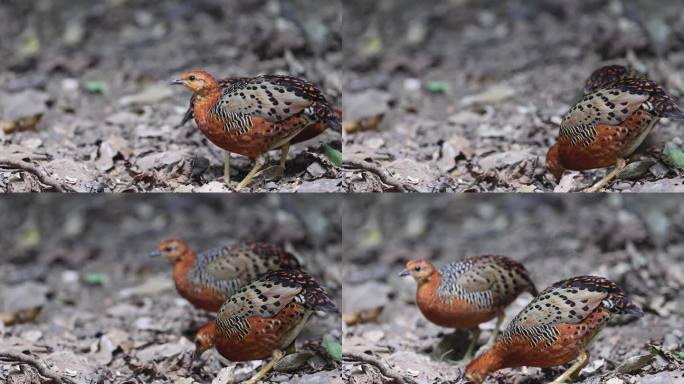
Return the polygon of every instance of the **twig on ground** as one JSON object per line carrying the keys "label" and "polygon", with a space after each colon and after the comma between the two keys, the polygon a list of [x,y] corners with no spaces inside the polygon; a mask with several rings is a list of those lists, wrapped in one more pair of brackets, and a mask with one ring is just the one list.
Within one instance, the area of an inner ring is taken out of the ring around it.
{"label": "twig on ground", "polygon": [[73,384],[74,382],[70,379],[64,377],[50,370],[46,367],[45,363],[26,354],[8,351],[0,351],[0,360],[9,362],[22,363],[30,365],[37,370],[40,375],[51,380],[55,383],[60,384]]}
{"label": "twig on ground", "polygon": [[51,177],[47,175],[47,173],[35,166],[30,163],[21,160],[1,159],[0,162],[0,167],[3,167],[17,169],[28,172],[36,176],[41,183],[51,187],[57,192],[64,192],[66,191],[73,192],[72,188],[61,183],[55,180]]}
{"label": "twig on ground", "polygon": [[342,165],[344,167],[350,169],[358,169],[367,171],[372,173],[379,177],[382,183],[396,188],[400,192],[408,192],[406,191],[416,192],[415,188],[400,181],[390,176],[388,172],[368,162],[361,160],[344,159]]}
{"label": "twig on ground", "polygon": [[361,362],[366,363],[372,365],[378,369],[382,375],[391,379],[398,384],[412,384],[416,382],[409,378],[407,378],[389,368],[388,365],[372,355],[367,354],[359,352],[351,352],[345,351],[343,355],[343,359]]}

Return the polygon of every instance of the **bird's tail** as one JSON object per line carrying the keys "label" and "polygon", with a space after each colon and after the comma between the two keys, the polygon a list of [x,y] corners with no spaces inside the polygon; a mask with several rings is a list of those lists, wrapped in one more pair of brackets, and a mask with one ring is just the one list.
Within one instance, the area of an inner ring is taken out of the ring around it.
{"label": "bird's tail", "polygon": [[676,119],[684,119],[684,113],[679,107],[673,98],[668,95],[664,93],[660,95],[654,96],[651,102],[653,103],[653,107],[658,114],[663,117],[671,118]]}

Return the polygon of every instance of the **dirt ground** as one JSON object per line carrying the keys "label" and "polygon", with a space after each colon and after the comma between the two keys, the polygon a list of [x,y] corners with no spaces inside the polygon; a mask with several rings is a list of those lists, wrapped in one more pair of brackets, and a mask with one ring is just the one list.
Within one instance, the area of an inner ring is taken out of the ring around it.
{"label": "dirt ground", "polygon": [[[341,2],[337,0],[318,1],[314,8],[306,0],[203,0],[193,1],[97,0],[3,0],[0,6],[0,105],[0,159],[13,161],[0,164],[0,190],[13,192],[53,190],[87,192],[200,191],[228,191],[221,185],[223,152],[205,139],[192,122],[178,128],[192,94],[187,89],[168,85],[188,69],[201,68],[219,77],[252,76],[264,73],[289,74],[305,78],[319,86],[334,104],[339,104],[342,84]],[[338,133],[326,132],[317,138],[293,147],[284,179],[274,180],[265,175],[252,185],[252,191],[337,191],[341,189],[341,173],[325,154],[326,145],[341,151],[341,139]],[[233,155],[233,180],[239,181],[252,167],[248,158]],[[279,152],[268,156],[271,166],[279,159]]]}
{"label": "dirt ground", "polygon": [[[236,240],[281,242],[294,253],[326,289],[337,304],[341,304],[342,253],[339,202],[332,197],[280,196],[137,196],[13,196],[0,198],[0,246],[4,249],[0,261],[0,317],[36,308],[42,309],[34,320],[12,325],[0,321],[0,382],[16,384],[44,383],[28,365],[6,362],[3,353],[29,351],[32,357],[47,364],[48,369],[76,383],[88,384],[125,383],[234,383],[250,377],[262,362],[233,363],[226,361],[213,349],[204,353],[200,360],[192,362],[194,331],[212,316],[208,313],[195,309],[179,296],[173,286],[168,261],[148,257],[162,239],[183,238],[196,250],[225,245]],[[321,341],[326,335],[338,341],[341,337],[340,316],[313,316],[297,341],[297,353],[309,352],[315,355],[292,373],[275,372],[267,382],[314,383],[341,383],[339,364],[323,356]]]}
{"label": "dirt ground", "polygon": [[[674,97],[681,97],[684,93],[684,7],[680,0],[589,0],[567,1],[543,0],[445,0],[441,1],[381,0],[376,1],[350,0],[345,3],[344,45],[345,57],[344,103],[346,132],[344,139],[345,182],[352,191],[563,191],[582,189],[602,177],[607,170],[568,173],[558,186],[548,178],[544,164],[546,151],[555,142],[561,117],[579,99],[585,80],[595,68],[608,64],[630,64],[664,86]],[[641,156],[624,175],[630,180],[617,180],[610,191],[683,191],[683,172],[671,164],[663,149],[667,143],[680,152],[682,121],[661,121],[638,151]]]}
{"label": "dirt ground", "polygon": [[[682,383],[684,379],[684,300],[680,293],[684,283],[684,209],[679,198],[658,196],[503,196],[400,196],[357,196],[346,203],[343,219],[343,247],[345,251],[343,314],[344,375],[352,383],[388,383],[391,375],[400,383],[461,383],[463,364],[459,362],[469,338],[466,330],[451,336],[452,330],[438,327],[425,319],[415,305],[415,282],[409,277],[397,277],[407,260],[417,258],[432,260],[439,266],[468,256],[483,254],[504,254],[522,262],[530,272],[537,286],[542,289],[567,277],[590,274],[605,276],[619,284],[631,299],[644,308],[645,316],[640,319],[614,318],[591,347],[591,359],[578,382],[587,384]],[[498,371],[487,383],[511,383],[540,384],[549,382],[563,371],[563,366],[550,369],[530,368]],[[523,294],[509,307],[504,325],[531,300],[530,294]],[[480,347],[489,339],[494,321],[483,325]],[[647,363],[642,369],[634,364],[634,356],[645,356]]]}

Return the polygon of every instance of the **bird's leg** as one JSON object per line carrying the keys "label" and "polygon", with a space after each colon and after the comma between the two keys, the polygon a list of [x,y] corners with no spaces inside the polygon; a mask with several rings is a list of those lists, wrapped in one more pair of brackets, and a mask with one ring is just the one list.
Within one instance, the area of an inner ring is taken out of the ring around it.
{"label": "bird's leg", "polygon": [[230,183],[230,152],[226,151],[224,153],[224,182],[227,187]]}
{"label": "bird's leg", "polygon": [[289,150],[290,144],[289,142],[284,144],[281,148],[281,152],[280,167],[279,176],[283,176],[285,172],[286,161],[287,161]]}
{"label": "bird's leg", "polygon": [[263,156],[259,156],[255,161],[254,165],[250,171],[245,177],[238,185],[236,188],[236,192],[240,190],[250,183],[250,182],[258,171],[262,168],[265,162],[263,158]]}
{"label": "bird's leg", "polygon": [[494,331],[490,339],[489,343],[493,344],[496,340],[498,337],[501,325],[504,319],[504,313],[500,313],[497,318],[497,319]]}
{"label": "bird's leg", "polygon": [[294,341],[290,344],[290,346],[286,349],[286,353],[287,355],[292,354],[296,352]]}
{"label": "bird's leg", "polygon": [[612,180],[620,174],[625,167],[626,163],[625,159],[619,158],[616,163],[616,165],[614,169],[603,177],[600,181],[585,190],[585,192],[597,192],[609,185]]}
{"label": "bird's leg", "polygon": [[471,330],[472,334],[472,339],[465,353],[463,358],[464,360],[468,360],[472,358],[476,347],[479,340],[479,338],[481,331],[479,327],[477,327]]}
{"label": "bird's leg", "polygon": [[577,375],[587,364],[589,360],[589,353],[586,351],[582,351],[579,356],[578,361],[574,364],[560,376],[550,384],[562,384],[567,382]]}
{"label": "bird's leg", "polygon": [[280,350],[275,350],[272,357],[271,361],[263,366],[254,376],[247,381],[245,381],[245,384],[256,384],[262,379],[266,377],[277,363],[284,357],[284,353]]}

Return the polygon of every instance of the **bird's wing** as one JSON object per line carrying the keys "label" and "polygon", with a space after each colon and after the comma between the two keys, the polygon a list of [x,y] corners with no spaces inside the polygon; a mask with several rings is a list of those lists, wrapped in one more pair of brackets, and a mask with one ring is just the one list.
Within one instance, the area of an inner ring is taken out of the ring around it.
{"label": "bird's wing", "polygon": [[242,79],[222,89],[222,95],[215,108],[215,114],[226,119],[236,116],[258,117],[270,122],[277,122],[285,120],[297,114],[316,103],[325,100],[320,91],[313,85],[303,80],[287,76],[266,75],[248,79]]}
{"label": "bird's wing", "polygon": [[609,302],[611,296],[624,297],[623,294],[615,284],[604,278],[589,276],[581,276],[559,282],[543,291],[514,318],[511,324],[520,327],[552,326],[560,324],[576,324],[582,321],[600,306],[612,306]]}
{"label": "bird's wing", "polygon": [[631,93],[628,91],[616,89],[600,89],[587,94],[565,114],[560,124],[561,130],[574,131],[586,129],[601,124],[617,125],[626,119],[640,108],[649,98],[649,94],[635,93]]}
{"label": "bird's wing", "polygon": [[298,285],[292,285],[276,284],[268,280],[260,279],[242,287],[239,291],[230,297],[222,306],[217,317],[218,320],[227,324],[233,324],[253,316],[268,318],[273,317],[294,300],[302,292],[302,287]]}

